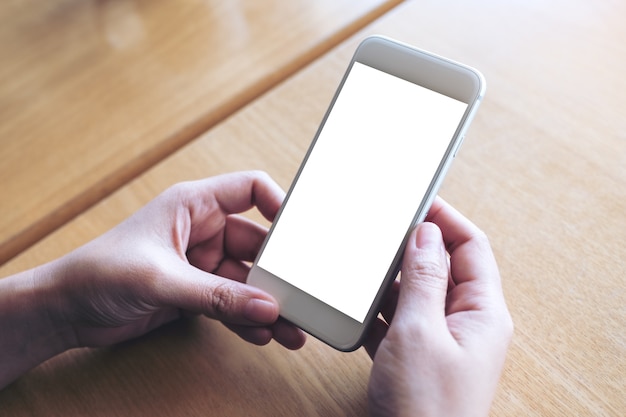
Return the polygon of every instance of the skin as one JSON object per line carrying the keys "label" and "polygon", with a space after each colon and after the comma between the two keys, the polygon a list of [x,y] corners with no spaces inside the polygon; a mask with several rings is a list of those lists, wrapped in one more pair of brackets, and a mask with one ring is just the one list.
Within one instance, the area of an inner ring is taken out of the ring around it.
{"label": "skin", "polygon": [[[289,349],[298,349],[305,343],[305,333],[280,319],[277,301],[267,293],[245,284],[250,262],[254,260],[268,230],[238,214],[256,207],[269,222],[275,217],[285,194],[264,172],[241,172],[175,185],[112,230],[63,257],[52,262],[0,280],[0,389],[33,367],[66,350],[84,346],[107,346],[142,335],[166,323],[188,315],[201,314],[220,321],[248,342],[263,345],[274,339]],[[364,346],[374,361],[368,391],[372,416],[487,416],[500,375],[513,328],[503,295],[497,266],[488,241],[483,232],[441,199],[435,201],[426,222],[415,229],[405,251],[401,280],[395,284],[379,318],[371,330]]]}
{"label": "skin", "polygon": [[304,345],[305,337],[302,331],[278,319],[279,309],[275,299],[263,291],[244,284],[249,268],[268,230],[236,214],[255,207],[270,221],[275,217],[285,194],[266,174],[259,172],[243,172],[173,186],[117,227],[58,260],[0,281],[0,388],[5,386],[27,370],[65,350],[85,346],[106,346],[140,336],[161,325],[189,314],[202,314],[221,321],[245,340],[261,346],[274,339],[288,348],[297,349]]}
{"label": "skin", "polygon": [[499,272],[487,237],[483,232],[444,201],[439,198],[432,206],[426,223],[419,225],[413,233],[405,251],[401,277],[383,310],[383,318],[373,327],[365,346],[374,361],[369,387],[370,413],[375,416],[488,416],[513,330],[513,324],[503,296]]}

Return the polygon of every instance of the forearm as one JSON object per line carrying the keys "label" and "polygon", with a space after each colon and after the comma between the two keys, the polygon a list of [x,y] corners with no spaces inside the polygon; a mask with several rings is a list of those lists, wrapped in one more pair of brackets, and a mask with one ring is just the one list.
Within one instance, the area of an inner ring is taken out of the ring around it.
{"label": "forearm", "polygon": [[54,276],[55,264],[49,264],[15,275],[0,279],[0,390],[27,371],[48,359],[62,352],[68,348],[66,330],[60,323],[55,313],[54,292]]}

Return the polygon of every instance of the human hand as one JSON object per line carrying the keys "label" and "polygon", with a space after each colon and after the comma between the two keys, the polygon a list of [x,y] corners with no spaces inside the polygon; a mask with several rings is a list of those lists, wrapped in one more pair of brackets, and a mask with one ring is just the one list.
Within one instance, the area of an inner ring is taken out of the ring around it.
{"label": "human hand", "polygon": [[256,206],[266,219],[272,221],[279,208],[285,193],[266,175],[257,171],[224,175],[199,181],[184,183],[173,186],[117,227],[52,264],[39,280],[47,280],[54,292],[47,301],[55,321],[65,324],[63,334],[69,346],[99,346],[108,345],[139,336],[165,323],[187,314],[202,314],[221,321],[245,340],[257,344],[266,344],[273,338],[288,348],[297,349],[305,343],[303,331],[278,319],[279,309],[276,301],[269,294],[245,284],[249,268],[247,262],[253,261],[267,233],[265,228],[237,214]]}
{"label": "human hand", "polygon": [[[473,224],[441,199],[436,199],[425,223],[419,225],[411,236],[405,251],[400,283],[396,284],[382,312],[385,320],[378,319],[364,344],[374,361],[369,387],[370,414],[380,416],[484,416],[488,415],[513,329],[512,321],[504,300],[498,269],[486,236]],[[446,247],[450,257],[448,261]]]}

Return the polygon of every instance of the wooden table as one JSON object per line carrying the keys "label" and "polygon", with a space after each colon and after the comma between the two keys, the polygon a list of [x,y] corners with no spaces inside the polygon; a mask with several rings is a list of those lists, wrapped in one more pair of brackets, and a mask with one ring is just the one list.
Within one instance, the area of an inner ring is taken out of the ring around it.
{"label": "wooden table", "polygon": [[[442,195],[482,227],[489,235],[501,268],[505,292],[517,328],[491,415],[498,416],[622,416],[626,414],[626,349],[625,324],[626,230],[626,78],[626,29],[623,24],[626,4],[603,4],[580,1],[468,2],[445,0],[407,3],[394,9],[253,103],[239,111],[1,268],[0,277],[57,257],[114,226],[173,182],[241,169],[264,169],[287,187],[358,42],[369,33],[382,33],[473,65],[483,71],[488,85],[486,98],[442,189]],[[201,319],[169,325],[143,338],[108,349],[86,349],[67,352],[33,370],[0,393],[0,409],[13,416],[48,415],[315,415],[366,415],[365,389],[371,364],[363,351],[343,355],[311,339],[303,350],[289,353],[274,343],[262,348],[249,346],[214,321]]]}
{"label": "wooden table", "polygon": [[401,0],[369,0],[354,2],[350,0],[234,2],[195,0],[181,2],[161,1],[90,1],[56,0],[45,1],[0,2],[0,176],[2,195],[0,204],[0,264],[18,253],[278,83],[386,11]]}

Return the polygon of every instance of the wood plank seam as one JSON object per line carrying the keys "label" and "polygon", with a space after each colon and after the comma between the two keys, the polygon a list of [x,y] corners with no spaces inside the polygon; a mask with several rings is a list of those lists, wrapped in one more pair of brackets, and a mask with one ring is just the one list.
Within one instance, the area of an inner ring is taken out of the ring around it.
{"label": "wood plank seam", "polygon": [[120,171],[101,180],[87,192],[83,192],[49,214],[0,244],[0,266],[96,204],[176,151],[191,142],[203,133],[215,126],[304,68],[363,28],[401,4],[405,0],[393,0],[383,4],[360,17],[331,36],[323,40],[307,53],[297,56],[282,68],[262,79],[244,93],[235,96],[222,106],[219,112],[211,113],[182,128],[178,132],[166,139],[158,146],[151,149],[124,166]]}

